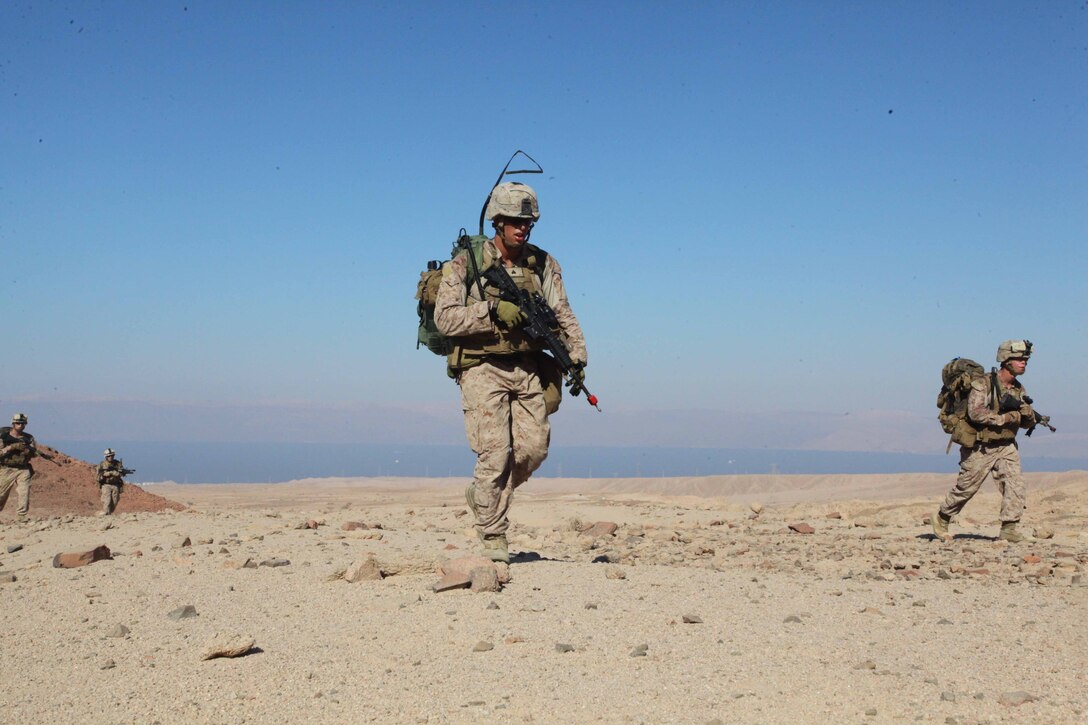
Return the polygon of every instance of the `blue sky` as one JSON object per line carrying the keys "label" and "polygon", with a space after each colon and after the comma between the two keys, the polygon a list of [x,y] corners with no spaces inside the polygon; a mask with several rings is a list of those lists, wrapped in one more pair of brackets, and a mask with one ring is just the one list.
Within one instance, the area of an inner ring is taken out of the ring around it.
{"label": "blue sky", "polygon": [[[1000,340],[1027,336],[1038,346],[1025,383],[1046,412],[1078,416],[1088,405],[1085,271],[1088,206],[1088,8],[1085,3],[698,3],[217,3],[5,3],[0,6],[0,282],[6,332],[0,402],[32,409],[34,401],[97,400],[179,404],[331,406],[457,410],[458,397],[438,358],[415,348],[414,287],[425,261],[446,256],[460,226],[473,228],[490,185],[515,148],[530,152],[546,173],[525,179],[539,191],[542,215],[533,240],[559,258],[591,351],[588,381],[606,413],[565,409],[581,429],[607,428],[610,409],[637,430],[640,411],[710,410],[740,419],[757,411],[828,413],[896,411],[935,421],[933,403],[941,364],[958,354],[989,363]],[[1088,418],[1080,417],[1065,439],[1088,442]],[[113,418],[84,435],[109,439]]]}

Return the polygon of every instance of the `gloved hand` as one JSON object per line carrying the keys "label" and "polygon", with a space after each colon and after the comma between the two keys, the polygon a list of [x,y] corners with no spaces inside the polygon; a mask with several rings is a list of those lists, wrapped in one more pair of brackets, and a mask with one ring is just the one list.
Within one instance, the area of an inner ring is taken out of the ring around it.
{"label": "gloved hand", "polygon": [[571,369],[568,374],[569,382],[572,388],[577,387],[584,383],[585,377],[584,366],[578,366]]}
{"label": "gloved hand", "polygon": [[1027,403],[1022,403],[1019,409],[1019,413],[1022,420],[1028,419],[1029,420],[1034,420],[1035,413],[1031,406]]}
{"label": "gloved hand", "polygon": [[1019,411],[1014,410],[1004,414],[1005,424],[1008,425],[1019,425],[1021,420],[1021,415]]}
{"label": "gloved hand", "polygon": [[525,319],[523,314],[517,305],[501,299],[497,304],[495,310],[496,317],[508,328],[513,328],[521,324]]}

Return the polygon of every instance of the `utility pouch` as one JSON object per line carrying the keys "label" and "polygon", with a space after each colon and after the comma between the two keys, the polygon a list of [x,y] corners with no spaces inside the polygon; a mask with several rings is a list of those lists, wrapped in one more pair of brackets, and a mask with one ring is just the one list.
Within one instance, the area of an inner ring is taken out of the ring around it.
{"label": "utility pouch", "polygon": [[562,372],[556,360],[549,355],[539,352],[536,356],[538,374],[543,390],[543,396],[547,415],[552,415],[559,409],[562,398],[563,385]]}

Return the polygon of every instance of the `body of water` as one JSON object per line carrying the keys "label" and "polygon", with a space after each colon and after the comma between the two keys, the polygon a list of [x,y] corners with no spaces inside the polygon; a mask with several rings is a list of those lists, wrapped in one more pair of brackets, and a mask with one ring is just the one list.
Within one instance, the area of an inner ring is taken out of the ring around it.
{"label": "body of water", "polygon": [[[97,464],[105,447],[115,448],[127,467],[138,470],[131,482],[172,480],[184,483],[275,482],[314,477],[355,476],[395,476],[418,477],[471,476],[475,458],[467,446],[329,444],[325,443],[283,444],[279,443],[56,441],[54,446],[71,455]],[[886,453],[745,449],[594,447],[555,447],[536,475],[551,477],[666,477],[741,474],[828,474],[946,472],[951,476],[958,471],[958,455]],[[1088,470],[1088,458],[1040,458],[1024,457],[1024,471]]]}

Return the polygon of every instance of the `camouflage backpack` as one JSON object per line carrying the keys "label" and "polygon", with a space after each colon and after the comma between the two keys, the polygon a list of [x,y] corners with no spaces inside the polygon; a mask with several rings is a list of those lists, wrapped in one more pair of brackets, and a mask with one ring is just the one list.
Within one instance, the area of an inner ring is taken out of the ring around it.
{"label": "camouflage backpack", "polygon": [[982,365],[972,360],[964,358],[954,358],[942,368],[942,386],[935,403],[940,410],[938,417],[944,431],[951,436],[945,453],[949,451],[953,442],[963,446],[972,447],[977,439],[977,432],[967,419],[967,405],[972,383],[976,379],[988,376]]}
{"label": "camouflage backpack", "polygon": [[[443,269],[449,261],[430,260],[427,264],[426,269],[421,273],[415,297],[417,301],[417,313],[419,320],[417,336],[417,349],[422,345],[436,355],[447,356],[452,352],[453,342],[436,328],[434,317],[434,313],[437,296],[443,273]],[[472,269],[482,269],[484,265],[483,256],[483,244],[489,237],[481,235],[468,236],[463,228],[451,251],[451,258],[467,246],[475,258],[476,264],[470,266],[469,276],[472,277]]]}

